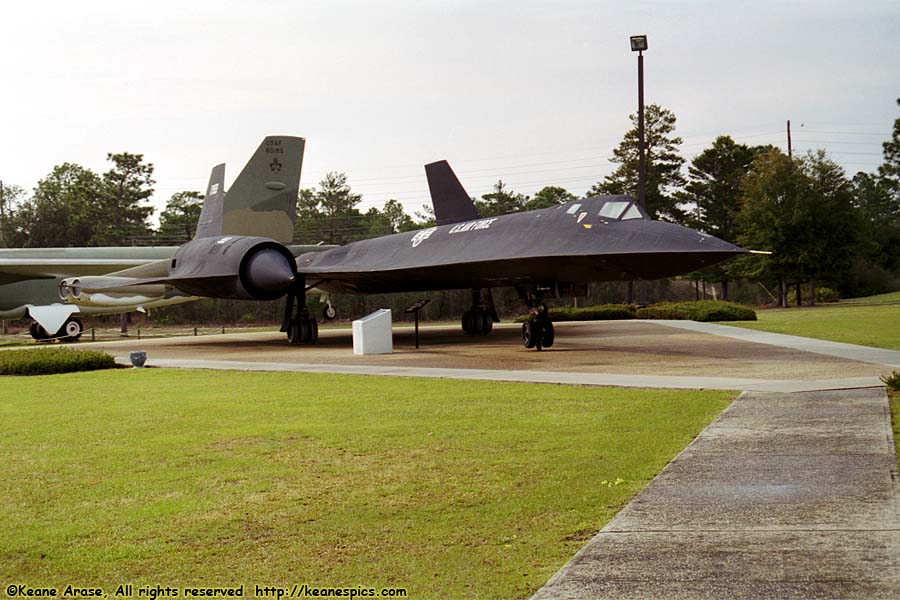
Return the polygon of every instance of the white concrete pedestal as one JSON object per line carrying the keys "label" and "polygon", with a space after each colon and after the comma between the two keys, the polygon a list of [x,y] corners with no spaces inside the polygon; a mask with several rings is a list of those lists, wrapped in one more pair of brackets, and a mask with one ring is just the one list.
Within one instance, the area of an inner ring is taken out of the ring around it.
{"label": "white concrete pedestal", "polygon": [[381,309],[352,322],[353,351],[355,355],[386,354],[392,353],[392,319],[390,309]]}

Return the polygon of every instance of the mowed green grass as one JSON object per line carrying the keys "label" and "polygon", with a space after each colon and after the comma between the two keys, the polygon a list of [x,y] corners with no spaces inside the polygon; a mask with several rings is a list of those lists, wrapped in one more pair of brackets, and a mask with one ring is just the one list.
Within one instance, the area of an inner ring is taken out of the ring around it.
{"label": "mowed green grass", "polygon": [[848,305],[861,304],[900,304],[900,291],[897,291],[873,296],[841,300],[840,304]]}
{"label": "mowed green grass", "polygon": [[145,369],[1,379],[0,388],[0,581],[37,585],[92,584],[292,584],[406,587],[414,598],[513,598],[531,595],[727,405],[732,394],[719,391],[642,390],[290,373],[254,373]]}
{"label": "mowed green grass", "polygon": [[813,307],[761,310],[757,312],[758,320],[754,322],[732,322],[723,324],[734,326],[785,334],[891,349],[900,350],[900,305],[846,305],[840,303]]}

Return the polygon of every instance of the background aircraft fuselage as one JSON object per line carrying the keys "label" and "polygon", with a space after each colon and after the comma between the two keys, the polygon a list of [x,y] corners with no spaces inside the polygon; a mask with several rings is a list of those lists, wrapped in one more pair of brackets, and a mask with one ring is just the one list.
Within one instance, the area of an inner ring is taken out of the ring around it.
{"label": "background aircraft fuselage", "polygon": [[170,257],[178,248],[174,246],[157,246],[153,247],[96,247],[0,249],[0,318],[23,318],[26,313],[26,305],[47,305],[62,302],[58,294],[58,284],[65,277],[73,275],[100,275],[145,264]]}

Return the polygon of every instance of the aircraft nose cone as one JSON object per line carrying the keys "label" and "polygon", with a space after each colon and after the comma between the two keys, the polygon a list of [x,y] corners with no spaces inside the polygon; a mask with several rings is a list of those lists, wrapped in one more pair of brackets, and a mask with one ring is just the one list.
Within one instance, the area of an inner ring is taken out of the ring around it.
{"label": "aircraft nose cone", "polygon": [[257,290],[263,292],[267,295],[271,294],[276,295],[286,292],[295,279],[294,269],[285,256],[280,252],[271,248],[266,248],[257,252],[250,257],[246,266],[246,273],[247,279],[251,286]]}

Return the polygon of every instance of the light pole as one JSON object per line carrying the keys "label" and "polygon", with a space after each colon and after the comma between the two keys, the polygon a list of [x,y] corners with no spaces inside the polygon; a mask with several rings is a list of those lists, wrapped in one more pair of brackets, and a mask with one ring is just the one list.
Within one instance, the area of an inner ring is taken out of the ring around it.
{"label": "light pole", "polygon": [[630,36],[631,50],[638,52],[638,136],[639,158],[638,189],[638,203],[642,208],[646,209],[646,168],[644,122],[644,102],[643,51],[648,49],[647,35]]}
{"label": "light pole", "polygon": [[[648,49],[647,35],[630,36],[631,50],[638,52],[638,138],[639,160],[638,185],[638,205],[646,211],[646,169],[644,123],[644,100],[643,77],[643,51]],[[634,304],[634,281],[630,280],[626,292],[626,304]],[[641,286],[639,292],[641,303],[645,300],[646,293],[645,286]]]}

